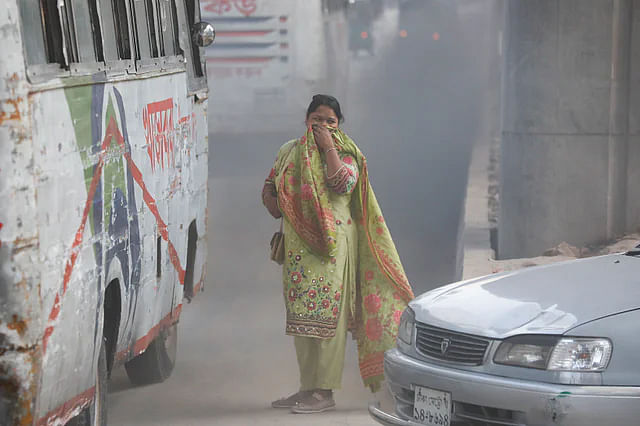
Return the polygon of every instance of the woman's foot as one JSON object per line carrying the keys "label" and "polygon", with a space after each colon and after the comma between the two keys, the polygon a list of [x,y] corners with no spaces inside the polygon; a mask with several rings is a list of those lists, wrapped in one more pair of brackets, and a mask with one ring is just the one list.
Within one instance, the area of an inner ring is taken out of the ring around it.
{"label": "woman's foot", "polygon": [[332,394],[332,390],[323,390],[317,389],[310,392],[298,402],[299,403],[291,408],[291,412],[297,414],[308,414],[319,413],[335,409],[335,402]]}
{"label": "woman's foot", "polygon": [[296,406],[305,396],[312,391],[300,391],[286,398],[282,398],[272,402],[271,406],[274,408],[291,408]]}

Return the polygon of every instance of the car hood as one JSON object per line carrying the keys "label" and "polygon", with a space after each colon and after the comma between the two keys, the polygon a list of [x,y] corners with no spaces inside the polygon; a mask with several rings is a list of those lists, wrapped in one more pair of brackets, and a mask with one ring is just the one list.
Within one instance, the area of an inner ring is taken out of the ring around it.
{"label": "car hood", "polygon": [[640,258],[618,254],[561,263],[483,277],[438,288],[419,297],[409,304],[416,314],[416,321],[452,330],[499,339],[519,334],[562,334],[581,324],[600,318],[640,307]]}

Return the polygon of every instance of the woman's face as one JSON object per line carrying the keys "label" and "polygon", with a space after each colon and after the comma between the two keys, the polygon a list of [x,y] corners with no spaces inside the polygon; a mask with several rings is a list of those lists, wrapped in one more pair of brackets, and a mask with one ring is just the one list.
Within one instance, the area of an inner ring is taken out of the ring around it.
{"label": "woman's face", "polygon": [[325,105],[320,105],[314,112],[310,113],[308,117],[305,122],[307,127],[315,125],[319,125],[328,127],[337,128],[339,123],[338,118],[333,109]]}

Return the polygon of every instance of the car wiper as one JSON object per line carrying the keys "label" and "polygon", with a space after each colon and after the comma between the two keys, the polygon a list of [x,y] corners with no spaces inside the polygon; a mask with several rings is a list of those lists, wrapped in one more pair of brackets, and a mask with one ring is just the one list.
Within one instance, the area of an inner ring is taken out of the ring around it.
{"label": "car wiper", "polygon": [[640,256],[640,249],[638,248],[631,250],[626,252],[625,255],[630,256]]}

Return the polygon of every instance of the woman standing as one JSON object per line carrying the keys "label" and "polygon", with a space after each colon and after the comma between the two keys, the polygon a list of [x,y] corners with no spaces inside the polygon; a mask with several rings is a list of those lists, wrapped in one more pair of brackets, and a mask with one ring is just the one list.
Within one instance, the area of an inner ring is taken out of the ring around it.
{"label": "woman standing", "polygon": [[309,106],[306,118],[307,133],[301,139],[289,141],[280,148],[275,164],[264,185],[262,195],[264,205],[275,219],[284,216],[285,256],[283,267],[283,286],[286,309],[286,333],[293,336],[300,373],[301,388],[299,392],[271,403],[274,408],[289,408],[295,413],[315,413],[333,409],[335,405],[332,392],[341,386],[347,331],[351,331],[357,341],[360,369],[364,384],[374,391],[378,390],[383,379],[383,352],[394,346],[401,314],[413,295],[396,250],[369,182],[365,158],[352,140],[337,127],[343,118],[339,103],[334,97],[316,94]]}

